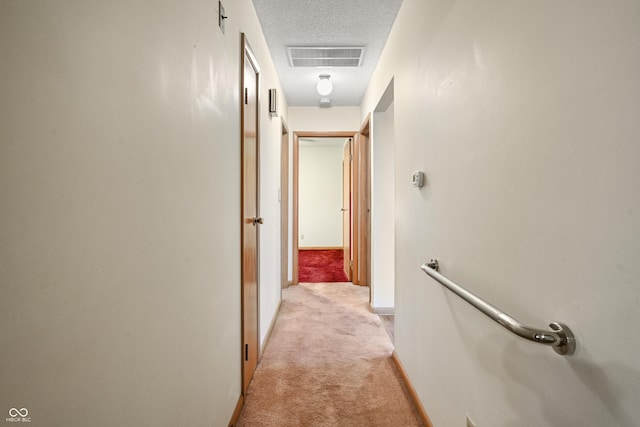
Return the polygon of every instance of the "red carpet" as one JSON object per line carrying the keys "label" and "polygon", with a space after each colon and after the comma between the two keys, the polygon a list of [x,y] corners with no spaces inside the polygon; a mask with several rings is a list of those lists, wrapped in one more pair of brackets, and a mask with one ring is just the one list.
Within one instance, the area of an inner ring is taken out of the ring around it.
{"label": "red carpet", "polygon": [[336,250],[299,250],[298,264],[299,266],[299,282],[308,283],[335,282],[349,282],[343,268],[343,249]]}

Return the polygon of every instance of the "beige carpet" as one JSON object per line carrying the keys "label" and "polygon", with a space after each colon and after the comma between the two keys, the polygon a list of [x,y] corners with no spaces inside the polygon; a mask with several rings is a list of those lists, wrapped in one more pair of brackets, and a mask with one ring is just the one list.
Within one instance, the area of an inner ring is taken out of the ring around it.
{"label": "beige carpet", "polygon": [[349,283],[316,283],[293,286],[283,291],[282,307],[267,347],[249,388],[238,426],[421,426],[420,422],[407,396],[391,358],[393,347],[379,317],[368,310],[368,288],[356,286]]}

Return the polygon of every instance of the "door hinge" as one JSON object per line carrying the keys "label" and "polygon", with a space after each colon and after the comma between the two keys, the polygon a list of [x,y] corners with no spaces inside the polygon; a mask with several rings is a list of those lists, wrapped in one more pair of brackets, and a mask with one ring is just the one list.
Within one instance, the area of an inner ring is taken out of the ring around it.
{"label": "door hinge", "polygon": [[248,361],[248,344],[245,344],[245,361]]}
{"label": "door hinge", "polygon": [[349,156],[349,160],[352,161],[353,161],[353,156],[351,153]]}
{"label": "door hinge", "polygon": [[247,104],[248,104],[248,88],[245,88],[244,95],[244,103]]}

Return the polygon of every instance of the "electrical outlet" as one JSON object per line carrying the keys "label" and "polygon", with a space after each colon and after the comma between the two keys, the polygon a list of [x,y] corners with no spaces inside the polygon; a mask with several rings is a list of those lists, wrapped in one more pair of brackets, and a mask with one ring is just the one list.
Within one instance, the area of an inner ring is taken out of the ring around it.
{"label": "electrical outlet", "polygon": [[301,234],[300,238],[302,239],[300,240],[304,240],[304,234]]}
{"label": "electrical outlet", "polygon": [[473,421],[467,413],[466,415],[466,427],[477,427],[475,423]]}

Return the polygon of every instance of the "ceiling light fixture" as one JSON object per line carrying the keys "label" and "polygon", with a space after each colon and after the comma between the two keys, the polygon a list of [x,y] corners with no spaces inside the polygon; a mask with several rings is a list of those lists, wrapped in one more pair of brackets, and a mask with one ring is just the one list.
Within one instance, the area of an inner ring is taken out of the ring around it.
{"label": "ceiling light fixture", "polygon": [[331,107],[331,99],[327,98],[320,98],[319,102],[319,106],[325,108]]}
{"label": "ceiling light fixture", "polygon": [[318,93],[322,96],[327,96],[331,93],[333,88],[331,83],[329,79],[331,75],[327,74],[321,74],[319,77],[320,79],[318,83],[316,88]]}

